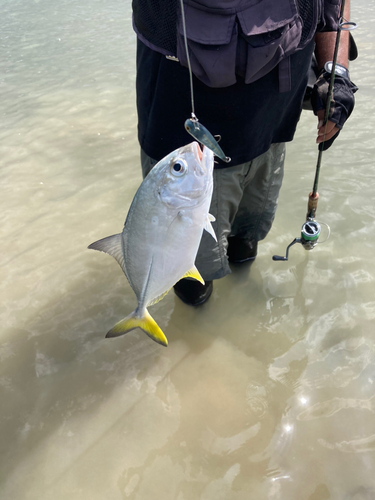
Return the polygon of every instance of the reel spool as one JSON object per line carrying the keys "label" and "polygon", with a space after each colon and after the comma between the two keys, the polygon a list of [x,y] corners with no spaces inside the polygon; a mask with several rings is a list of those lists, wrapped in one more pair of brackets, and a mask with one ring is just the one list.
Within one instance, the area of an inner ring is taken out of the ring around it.
{"label": "reel spool", "polygon": [[[301,243],[305,250],[311,250],[318,244],[318,240],[321,232],[321,225],[315,220],[309,218],[301,227],[301,238],[296,238],[287,246],[286,253],[285,257],[276,255],[272,257],[274,261],[287,261],[290,247],[297,243]],[[330,233],[330,229],[327,224],[323,223],[328,229],[328,235],[326,239],[321,243],[325,242],[329,237]]]}
{"label": "reel spool", "polygon": [[315,247],[318,242],[319,237],[321,232],[321,226],[317,221],[313,220],[307,220],[302,226],[301,231],[301,235],[300,242],[306,250],[311,250]]}

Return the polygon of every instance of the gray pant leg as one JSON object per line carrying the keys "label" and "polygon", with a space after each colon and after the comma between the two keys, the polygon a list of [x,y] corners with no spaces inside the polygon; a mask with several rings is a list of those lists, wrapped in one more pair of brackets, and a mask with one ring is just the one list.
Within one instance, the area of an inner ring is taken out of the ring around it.
{"label": "gray pant leg", "polygon": [[231,232],[232,224],[235,219],[242,196],[244,183],[246,178],[246,174],[249,168],[249,163],[245,163],[237,166],[214,170],[214,185],[212,199],[210,209],[210,213],[217,219],[212,223],[217,239],[216,243],[210,234],[204,231],[196,259],[195,263],[202,276],[206,280],[211,280],[220,278],[231,272],[229,266],[226,252],[228,244],[227,238]]}
{"label": "gray pant leg", "polygon": [[265,238],[271,228],[274,219],[284,171],[285,144],[273,144],[267,152],[251,161],[237,166],[214,170],[214,189],[210,212],[217,219],[213,224],[218,240],[217,245],[208,233],[204,232],[196,260],[196,265],[205,280],[218,279],[231,272],[229,266],[226,252],[228,244],[228,235],[258,241]]}
{"label": "gray pant leg", "polygon": [[234,221],[232,225],[231,236],[235,236],[246,239],[258,241],[264,239],[270,230],[275,216],[279,194],[282,183],[284,171],[285,149],[285,143],[273,144],[267,152],[253,160],[244,185],[243,195]]}

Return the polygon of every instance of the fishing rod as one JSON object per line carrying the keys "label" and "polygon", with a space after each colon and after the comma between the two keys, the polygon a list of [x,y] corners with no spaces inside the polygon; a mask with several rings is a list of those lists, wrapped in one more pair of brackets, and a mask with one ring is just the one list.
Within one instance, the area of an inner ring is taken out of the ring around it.
{"label": "fishing rod", "polygon": [[[324,243],[330,237],[330,228],[328,224],[322,222],[318,223],[315,218],[319,198],[318,189],[318,185],[324,145],[324,138],[326,134],[334,86],[336,63],[337,65],[338,52],[341,34],[342,31],[350,31],[357,27],[356,23],[347,21],[344,17],[345,0],[342,0],[341,4],[340,15],[335,44],[331,70],[331,76],[329,85],[326,105],[325,109],[324,122],[325,128],[323,138],[323,142],[319,144],[319,150],[313,187],[312,191],[309,195],[308,200],[308,206],[306,219],[301,228],[301,237],[295,239],[286,247],[286,256],[273,255],[273,261],[287,261],[290,247],[297,243],[301,243],[306,250],[311,250],[319,243]],[[321,231],[321,224],[324,224],[328,230],[328,235],[324,241],[318,241]]]}

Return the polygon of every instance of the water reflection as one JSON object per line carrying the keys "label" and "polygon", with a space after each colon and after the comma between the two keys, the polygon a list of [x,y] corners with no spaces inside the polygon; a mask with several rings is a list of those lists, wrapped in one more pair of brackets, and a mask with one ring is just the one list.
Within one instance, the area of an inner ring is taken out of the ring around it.
{"label": "water reflection", "polygon": [[2,407],[0,414],[0,493],[2,499],[95,499],[248,500],[367,500],[375,498],[374,469],[375,438],[374,415],[374,213],[372,208],[373,150],[373,36],[367,20],[374,18],[374,7],[361,0],[351,7],[360,28],[356,37],[361,58],[352,65],[352,78],[359,86],[356,109],[334,148],[324,154],[318,218],[332,226],[332,238],[309,253],[296,244],[286,264],[272,261],[300,231],[315,167],[315,119],[306,113],[302,118],[296,139],[288,148],[286,175],[274,226],[253,265],[233,268],[233,274],[216,283],[212,298],[202,309],[190,309],[170,294],[151,311],[171,342],[164,350],[136,330],[120,339],[104,340],[105,331],[134,308],[134,296],[116,263],[85,250],[90,242],[119,230],[141,178],[136,137],[134,43],[130,19],[130,4],[117,0],[84,4],[71,0],[55,2],[16,0],[11,3],[0,0],[2,13],[0,90],[2,94],[1,164],[0,179],[3,186],[0,267],[1,313],[0,384]]}

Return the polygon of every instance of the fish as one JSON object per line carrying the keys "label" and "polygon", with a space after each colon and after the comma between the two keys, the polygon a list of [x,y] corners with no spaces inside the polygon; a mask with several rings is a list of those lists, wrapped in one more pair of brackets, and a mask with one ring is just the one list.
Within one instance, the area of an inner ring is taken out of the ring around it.
{"label": "fish", "polygon": [[143,181],[135,194],[127,215],[122,233],[109,236],[90,244],[88,248],[104,252],[114,257],[121,267],[138,301],[136,309],[129,315],[118,323],[106,334],[106,338],[119,336],[139,327],[154,341],[164,346],[168,346],[168,341],[164,333],[148,311],[148,307],[160,301],[180,278],[193,278],[204,284],[204,281],[195,265],[195,261],[203,231],[207,230],[216,241],[215,232],[211,224],[215,219],[209,212],[213,188],[213,171],[214,165],[213,152],[207,147],[200,148],[199,143],[195,141],[172,152],[155,165]]}
{"label": "fish", "polygon": [[206,127],[199,123],[197,119],[187,119],[184,124],[186,131],[202,144],[212,150],[216,156],[223,160],[224,162],[229,163],[231,160],[231,158],[226,156],[222,149],[215,138],[208,130]]}

